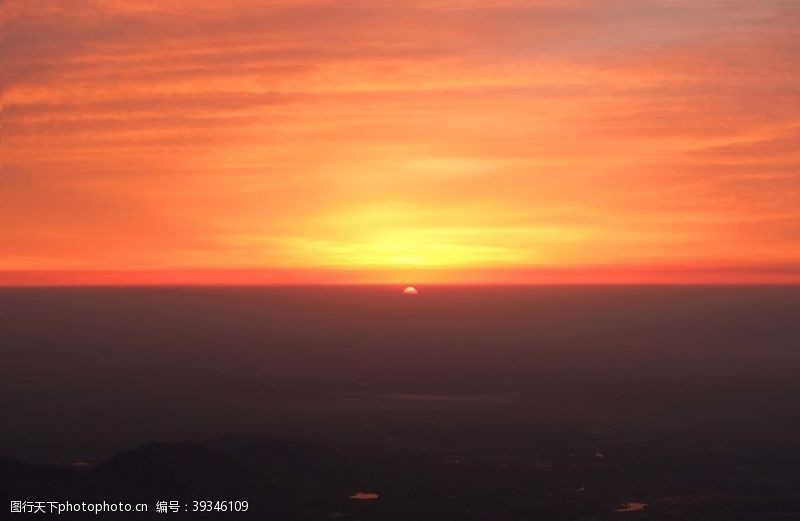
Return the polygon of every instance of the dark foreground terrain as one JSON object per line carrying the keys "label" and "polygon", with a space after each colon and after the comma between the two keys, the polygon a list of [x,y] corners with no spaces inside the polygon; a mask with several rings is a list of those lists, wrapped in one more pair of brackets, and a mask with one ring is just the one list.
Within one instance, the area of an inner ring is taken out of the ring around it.
{"label": "dark foreground terrain", "polygon": [[[588,520],[592,519],[741,520],[800,519],[800,287],[653,288],[424,288],[416,299],[403,298],[392,288],[293,288],[0,290],[0,410],[0,508],[10,519],[43,518],[57,514],[9,514],[10,501],[143,502],[155,518],[459,520]],[[192,512],[195,501],[248,501],[247,513]],[[136,519],[135,512],[79,516],[96,519]],[[176,501],[180,512],[155,513],[158,501]]]}

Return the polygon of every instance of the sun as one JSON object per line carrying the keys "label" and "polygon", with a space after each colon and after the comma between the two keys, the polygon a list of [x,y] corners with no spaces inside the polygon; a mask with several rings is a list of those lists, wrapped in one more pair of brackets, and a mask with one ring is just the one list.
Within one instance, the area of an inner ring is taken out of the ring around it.
{"label": "sun", "polygon": [[418,290],[411,286],[407,286],[403,291],[403,295],[408,296],[417,296],[418,294]]}

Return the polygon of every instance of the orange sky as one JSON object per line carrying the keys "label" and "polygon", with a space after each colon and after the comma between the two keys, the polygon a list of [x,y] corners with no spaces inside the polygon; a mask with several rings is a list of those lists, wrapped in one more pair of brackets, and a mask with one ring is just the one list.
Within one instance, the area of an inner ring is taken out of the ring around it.
{"label": "orange sky", "polygon": [[799,282],[800,268],[800,3],[783,0],[657,0],[265,1],[101,0],[74,2],[12,0],[2,3],[2,171],[0,175],[0,284],[142,283],[467,282]]}

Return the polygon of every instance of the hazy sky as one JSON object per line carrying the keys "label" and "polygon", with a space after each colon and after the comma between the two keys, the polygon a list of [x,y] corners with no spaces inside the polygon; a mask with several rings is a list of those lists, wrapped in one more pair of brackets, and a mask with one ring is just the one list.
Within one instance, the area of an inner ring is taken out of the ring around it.
{"label": "hazy sky", "polygon": [[[0,282],[35,280],[34,271],[50,271],[49,280],[68,280],[67,272],[158,272],[162,278],[304,281],[410,280],[514,282],[603,278],[631,280],[800,280],[800,2],[792,0],[695,0],[229,1],[10,1],[2,2],[2,166],[0,194]],[[140,275],[114,275],[124,283]]]}

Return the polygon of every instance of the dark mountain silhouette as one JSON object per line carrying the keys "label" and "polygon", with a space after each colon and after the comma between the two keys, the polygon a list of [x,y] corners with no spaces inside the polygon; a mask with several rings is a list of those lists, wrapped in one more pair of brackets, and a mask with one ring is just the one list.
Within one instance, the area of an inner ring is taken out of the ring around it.
{"label": "dark mountain silhouette", "polygon": [[[9,459],[0,459],[0,486],[6,499],[28,500],[148,503],[151,517],[158,501],[179,501],[182,512],[170,513],[171,518],[292,519],[469,519],[521,520],[526,519],[619,519],[622,515],[644,519],[673,520],[694,512],[703,520],[756,520],[789,518],[800,511],[799,479],[787,467],[798,465],[797,457],[784,461],[768,456],[776,450],[750,447],[731,454],[730,448],[707,449],[686,440],[619,440],[613,431],[599,429],[590,435],[604,437],[603,459],[590,450],[566,455],[555,431],[546,435],[551,438],[550,449],[541,446],[536,456],[512,446],[464,450],[455,459],[450,451],[409,452],[365,446],[335,447],[312,443],[233,435],[203,443],[151,443],[119,454],[98,465],[84,468],[32,465]],[[194,500],[248,500],[248,512],[191,512]],[[109,513],[101,519],[133,519],[144,514]],[[638,502],[648,504],[644,511],[616,512]],[[349,498],[359,492],[370,492],[355,497],[378,497],[364,501]],[[93,514],[74,514],[69,517],[93,518]]]}

